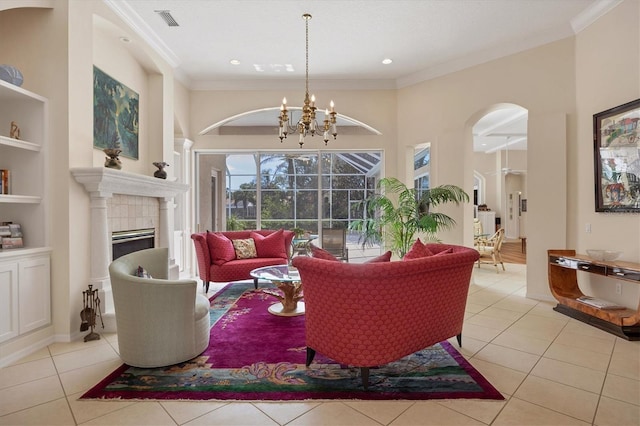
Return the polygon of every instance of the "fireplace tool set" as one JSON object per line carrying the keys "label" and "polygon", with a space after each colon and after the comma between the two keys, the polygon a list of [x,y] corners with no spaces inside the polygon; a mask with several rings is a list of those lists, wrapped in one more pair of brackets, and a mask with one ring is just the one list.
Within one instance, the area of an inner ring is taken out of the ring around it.
{"label": "fireplace tool set", "polygon": [[92,331],[84,337],[84,342],[100,339],[100,335],[94,331],[96,324],[96,316],[100,317],[102,328],[104,328],[104,325],[100,308],[100,300],[98,294],[98,290],[93,290],[91,284],[88,285],[88,290],[83,291],[83,302],[84,306],[80,314],[82,322],[81,321],[80,332],[90,330]]}

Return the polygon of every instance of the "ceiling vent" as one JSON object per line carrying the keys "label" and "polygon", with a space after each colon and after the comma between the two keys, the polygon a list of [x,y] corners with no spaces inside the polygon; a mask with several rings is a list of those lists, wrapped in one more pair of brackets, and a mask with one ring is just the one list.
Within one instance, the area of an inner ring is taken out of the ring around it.
{"label": "ceiling vent", "polygon": [[171,15],[169,10],[155,10],[154,12],[158,14],[166,23],[167,25],[171,27],[176,27],[180,25],[175,21],[175,20],[172,15]]}

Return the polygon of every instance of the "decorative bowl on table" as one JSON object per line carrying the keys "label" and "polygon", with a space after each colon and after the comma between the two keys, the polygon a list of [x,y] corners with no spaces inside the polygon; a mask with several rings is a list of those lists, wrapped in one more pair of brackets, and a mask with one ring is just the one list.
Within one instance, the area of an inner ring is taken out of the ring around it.
{"label": "decorative bowl on table", "polygon": [[622,253],[621,251],[606,250],[594,249],[587,249],[587,253],[589,257],[595,260],[604,261],[612,261],[618,258]]}

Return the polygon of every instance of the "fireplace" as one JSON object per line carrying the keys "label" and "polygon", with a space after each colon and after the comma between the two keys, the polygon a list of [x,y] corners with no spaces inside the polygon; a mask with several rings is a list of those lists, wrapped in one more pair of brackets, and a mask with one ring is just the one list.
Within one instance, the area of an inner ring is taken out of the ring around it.
{"label": "fireplace", "polygon": [[103,167],[71,168],[73,175],[77,182],[83,185],[90,198],[91,229],[88,238],[91,244],[89,284],[100,290],[105,326],[105,331],[116,332],[115,313],[108,269],[112,257],[111,253],[113,249],[112,233],[127,230],[139,230],[155,228],[154,237],[146,237],[155,243],[152,247],[165,247],[169,249],[169,277],[176,280],[179,276],[179,269],[174,260],[172,250],[173,243],[172,220],[173,199],[179,194],[187,192],[188,185],[169,180],[146,176]]}
{"label": "fireplace", "polygon": [[112,259],[114,260],[124,255],[141,250],[155,247],[155,228],[150,228],[146,229],[142,229],[112,232]]}

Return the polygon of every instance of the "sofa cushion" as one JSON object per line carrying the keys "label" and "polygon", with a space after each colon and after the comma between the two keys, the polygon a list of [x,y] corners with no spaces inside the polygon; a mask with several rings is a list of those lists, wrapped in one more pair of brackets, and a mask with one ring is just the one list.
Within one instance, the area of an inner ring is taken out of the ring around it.
{"label": "sofa cushion", "polygon": [[235,257],[238,259],[247,259],[254,258],[258,257],[254,240],[250,238],[245,239],[235,239],[231,241],[235,250]]}
{"label": "sofa cushion", "polygon": [[403,260],[408,260],[431,256],[434,254],[421,242],[422,241],[418,238],[403,258]]}
{"label": "sofa cushion", "polygon": [[380,255],[365,262],[363,263],[373,263],[388,262],[391,260],[392,252],[388,251]]}
{"label": "sofa cushion", "polygon": [[206,238],[211,258],[211,262],[217,265],[221,265],[236,258],[235,250],[232,241],[224,235],[220,233],[207,232],[207,236]]}
{"label": "sofa cushion", "polygon": [[331,261],[338,261],[340,260],[327,251],[314,245],[315,244],[309,244],[311,248],[312,257]]}
{"label": "sofa cushion", "polygon": [[284,229],[281,229],[266,236],[260,234],[256,232],[251,232],[250,236],[254,240],[258,258],[259,257],[266,258],[268,257],[275,258],[275,257],[288,258],[287,251],[285,245]]}

